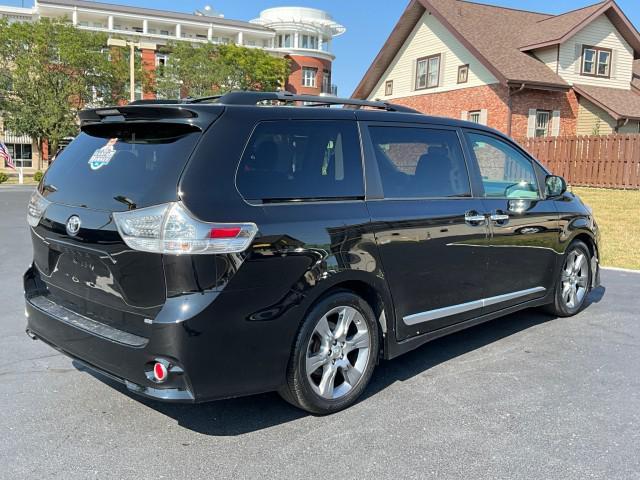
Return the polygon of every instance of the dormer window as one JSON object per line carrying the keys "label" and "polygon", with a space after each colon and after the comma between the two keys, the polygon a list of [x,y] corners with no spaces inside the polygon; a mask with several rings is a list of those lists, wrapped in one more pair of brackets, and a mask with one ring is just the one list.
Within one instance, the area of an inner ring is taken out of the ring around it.
{"label": "dormer window", "polygon": [[583,49],[581,74],[587,76],[593,76],[606,78],[610,78],[610,70],[612,50],[599,47],[584,46]]}

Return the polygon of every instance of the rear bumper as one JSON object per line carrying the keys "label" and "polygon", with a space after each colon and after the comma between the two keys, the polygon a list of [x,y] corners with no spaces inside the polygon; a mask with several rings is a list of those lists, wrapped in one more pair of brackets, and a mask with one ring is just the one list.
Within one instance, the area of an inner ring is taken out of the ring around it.
{"label": "rear bumper", "polygon": [[[211,291],[184,295],[168,299],[142,336],[122,331],[71,311],[57,304],[49,293],[36,268],[32,267],[24,274],[24,284],[27,321],[27,333],[99,373],[124,384],[131,392],[159,400],[173,402],[200,402],[277,390],[285,381],[285,374],[293,340],[299,324],[299,306],[283,309],[283,314],[270,321],[255,321],[256,303],[252,300],[259,297],[253,290]],[[151,374],[154,363],[159,360],[169,365],[169,376],[163,384],[154,382]]]}
{"label": "rear bumper", "polygon": [[[56,316],[54,308],[45,308],[41,297],[26,298],[27,325],[26,332],[32,338],[40,340],[95,372],[125,385],[128,390],[141,395],[158,400],[178,402],[196,402],[196,397],[192,385],[179,360],[166,354],[154,354],[155,350],[149,348],[150,342],[146,342],[142,345],[134,346],[109,338],[97,331],[90,331],[77,321],[73,322],[66,316]],[[152,364],[159,359],[168,360],[174,365],[179,366],[182,373],[170,375],[166,383],[156,384],[146,376]],[[126,331],[120,333],[126,336]]]}

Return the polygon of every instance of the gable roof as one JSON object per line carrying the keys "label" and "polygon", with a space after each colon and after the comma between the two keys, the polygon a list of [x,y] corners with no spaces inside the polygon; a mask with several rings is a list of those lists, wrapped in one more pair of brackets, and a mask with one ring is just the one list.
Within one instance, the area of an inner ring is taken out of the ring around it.
{"label": "gable roof", "polygon": [[561,43],[567,40],[604,13],[618,30],[623,37],[636,51],[640,51],[640,35],[616,3],[612,0],[602,2],[536,22],[535,24],[530,25],[528,29],[523,35],[520,50],[525,51]]}
{"label": "gable roof", "polygon": [[591,18],[595,18],[602,13],[603,6],[608,7],[609,2],[601,2],[559,15],[540,20],[528,26],[521,36],[520,47],[523,51],[562,43],[562,39],[567,38]]}
{"label": "gable roof", "polygon": [[605,12],[635,50],[640,52],[640,36],[613,0],[602,2],[558,16],[481,4],[460,0],[411,0],[387,41],[352,95],[357,98],[365,98],[369,96],[402,47],[425,12],[429,12],[452,33],[457,40],[494,75],[501,84],[524,83],[532,87],[556,89],[570,89],[569,84],[551,69],[531,55],[523,45],[533,42],[545,43],[557,41],[549,37],[561,35],[561,39],[571,35]]}
{"label": "gable roof", "polygon": [[577,93],[604,110],[608,113],[616,120],[622,120],[626,119],[635,120],[640,120],[640,96],[632,91],[623,89],[576,84],[573,88]]}

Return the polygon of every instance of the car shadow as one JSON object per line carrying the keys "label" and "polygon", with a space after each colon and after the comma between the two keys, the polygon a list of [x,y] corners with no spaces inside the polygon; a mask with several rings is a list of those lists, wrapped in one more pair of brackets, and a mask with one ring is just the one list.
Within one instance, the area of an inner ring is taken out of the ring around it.
{"label": "car shadow", "polygon": [[[180,426],[199,433],[212,436],[235,436],[260,430],[293,421],[310,415],[284,402],[276,393],[268,393],[233,399],[223,400],[201,404],[175,404],[163,403],[142,397],[130,392],[121,384],[85,368],[75,361],[75,366],[137,401],[177,421]],[[435,366],[523,331],[556,319],[538,309],[528,309],[461,331],[433,341],[395,359],[381,362],[376,369],[370,384],[361,401],[374,396],[394,383],[405,381],[430,369]],[[587,306],[601,301],[605,292],[605,287],[599,287],[590,293]]]}

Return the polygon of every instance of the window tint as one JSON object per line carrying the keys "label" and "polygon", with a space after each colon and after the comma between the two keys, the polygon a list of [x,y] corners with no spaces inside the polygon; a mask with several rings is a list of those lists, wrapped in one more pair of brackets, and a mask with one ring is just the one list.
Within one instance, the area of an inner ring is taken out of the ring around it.
{"label": "window tint", "polygon": [[268,121],[259,124],[250,139],[240,164],[237,176],[237,186],[240,192],[246,199],[260,200],[318,199],[364,197],[364,189],[360,149],[356,124],[352,121]]}
{"label": "window tint", "polygon": [[92,208],[113,211],[118,211],[154,205],[174,200],[179,177],[202,134],[195,127],[179,124],[168,124],[157,122],[144,123],[128,122],[124,124],[106,123],[87,126],[55,159],[45,174],[45,183],[56,188],[48,196],[49,200],[70,205],[84,205]]}
{"label": "window tint", "polygon": [[538,187],[534,168],[531,161],[516,149],[503,141],[493,137],[481,134],[469,133],[467,135],[479,165],[486,197],[528,198],[526,199],[538,198]]}
{"label": "window tint", "polygon": [[403,127],[370,127],[370,132],[383,186],[385,198],[413,198],[470,196],[470,187],[466,166],[457,134],[453,131]]}

